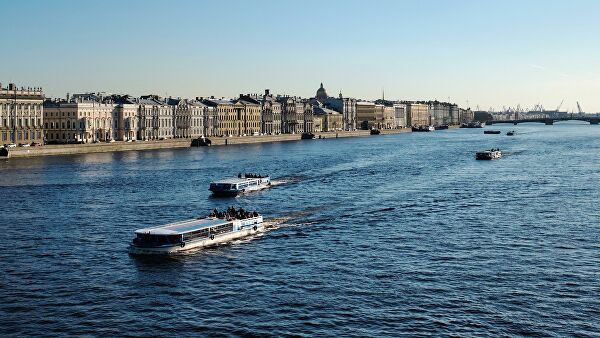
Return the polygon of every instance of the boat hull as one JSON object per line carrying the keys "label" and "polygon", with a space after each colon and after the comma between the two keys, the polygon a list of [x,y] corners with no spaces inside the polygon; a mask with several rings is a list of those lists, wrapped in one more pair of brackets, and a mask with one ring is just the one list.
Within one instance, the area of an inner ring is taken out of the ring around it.
{"label": "boat hull", "polygon": [[500,159],[502,155],[502,154],[498,152],[490,153],[485,152],[481,153],[477,153],[476,156],[476,160],[491,160]]}
{"label": "boat hull", "polygon": [[182,246],[180,244],[158,247],[139,247],[130,243],[129,253],[133,255],[169,255],[181,253],[191,250],[196,250],[230,242],[234,240],[258,234],[265,231],[265,225],[262,223],[237,231],[214,236],[214,239],[208,238],[187,242]]}
{"label": "boat hull", "polygon": [[243,194],[259,191],[267,189],[271,187],[270,182],[267,184],[254,187],[250,187],[240,190],[211,190],[212,193],[214,197],[234,197]]}

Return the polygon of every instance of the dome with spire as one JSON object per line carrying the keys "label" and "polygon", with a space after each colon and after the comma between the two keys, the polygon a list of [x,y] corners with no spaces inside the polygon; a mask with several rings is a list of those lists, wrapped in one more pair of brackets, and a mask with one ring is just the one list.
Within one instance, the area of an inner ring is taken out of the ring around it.
{"label": "dome with spire", "polygon": [[322,101],[320,100],[324,100],[328,98],[326,91],[323,86],[323,83],[321,83],[320,88],[317,90],[316,95],[316,99]]}

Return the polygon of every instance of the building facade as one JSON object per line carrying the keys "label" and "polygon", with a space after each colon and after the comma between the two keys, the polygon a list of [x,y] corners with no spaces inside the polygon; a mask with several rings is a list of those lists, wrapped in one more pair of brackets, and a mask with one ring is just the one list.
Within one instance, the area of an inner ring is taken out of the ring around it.
{"label": "building facade", "polygon": [[306,107],[309,103],[300,99],[300,98],[288,96],[278,96],[277,100],[281,105],[281,119],[282,123],[281,128],[281,132],[290,134],[295,133],[300,133],[304,132],[304,118]]}
{"label": "building facade", "polygon": [[255,95],[255,100],[260,103],[261,107],[261,133],[268,135],[276,135],[281,134],[281,128],[282,124],[281,119],[281,105],[271,93],[269,89],[266,89],[263,96]]}
{"label": "building facade", "polygon": [[110,141],[115,139],[116,131],[113,124],[115,116],[119,116],[114,103],[105,103],[85,100],[80,98],[69,101],[63,101],[57,100],[44,102],[44,134],[47,143],[84,143]]}
{"label": "building facade", "polygon": [[429,103],[429,108],[431,116],[432,123],[434,126],[447,125],[452,124],[450,113],[450,104],[444,102],[434,101]]}
{"label": "building facade", "polygon": [[422,126],[431,125],[431,118],[429,112],[429,105],[422,103],[406,103],[406,107],[407,125],[410,126]]}
{"label": "building facade", "polygon": [[[342,114],[338,113],[338,112],[331,109],[325,108],[321,106],[313,106],[314,117],[318,118],[319,127],[319,131],[325,132],[342,131],[344,126]],[[315,119],[313,119],[313,130],[314,128],[314,123]]]}
{"label": "building facade", "polygon": [[168,101],[155,95],[148,95],[146,96],[142,96],[138,101],[138,139],[143,140],[159,140],[170,139],[174,137],[174,116],[173,107],[167,104]]}
{"label": "building facade", "polygon": [[223,98],[219,99],[212,97],[211,98],[203,99],[202,103],[212,108],[213,111],[216,116],[217,123],[217,127],[215,131],[215,136],[222,136],[227,137],[237,135],[239,128],[238,126],[239,122],[237,117],[237,113],[234,107],[234,103],[230,100]]}
{"label": "building facade", "polygon": [[237,101],[234,106],[237,113],[238,122],[238,129],[237,136],[243,136],[260,135],[262,123],[261,122],[262,108],[260,102],[249,97],[249,95],[240,95],[240,97]]}
{"label": "building facade", "polygon": [[394,105],[393,103],[394,115],[394,128],[404,128],[407,126],[406,119],[406,105],[404,104],[395,103]]}
{"label": "building facade", "polygon": [[43,111],[43,106],[44,96],[41,88],[22,88],[18,89],[15,84],[10,84],[5,89],[0,83],[0,145],[13,143],[16,144],[29,144],[33,142],[42,144],[44,142],[43,127],[44,120]]}
{"label": "building facade", "polygon": [[323,86],[323,83],[321,83],[320,88],[316,91],[315,99],[321,103],[327,108],[336,111],[341,114],[342,114],[343,122],[342,130],[356,130],[357,126],[356,111],[356,104],[357,100],[352,98],[344,97],[341,92],[337,98],[328,96],[326,91]]}
{"label": "building facade", "polygon": [[356,103],[356,120],[359,128],[365,130],[375,127],[376,119],[376,114],[375,103],[366,101],[360,101]]}

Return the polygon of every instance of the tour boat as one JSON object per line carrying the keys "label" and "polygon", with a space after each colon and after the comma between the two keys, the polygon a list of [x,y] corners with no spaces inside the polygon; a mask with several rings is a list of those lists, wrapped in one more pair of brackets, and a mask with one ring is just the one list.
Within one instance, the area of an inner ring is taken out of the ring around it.
{"label": "tour boat", "polygon": [[226,179],[213,182],[210,183],[209,190],[216,196],[236,196],[239,194],[262,190],[270,187],[271,185],[270,176],[266,176],[247,174],[243,175],[239,174],[237,178]]}
{"label": "tour boat", "polygon": [[476,153],[476,160],[492,160],[501,158],[502,154],[502,152],[498,149],[491,149],[489,150],[481,151]]}
{"label": "tour boat", "polygon": [[193,249],[198,249],[232,241],[232,240],[256,234],[264,231],[263,217],[256,212],[239,214],[234,211],[235,216],[229,216],[227,212],[223,213],[213,212],[210,217],[186,220],[153,227],[135,230],[135,237],[130,245],[129,250],[131,254],[149,255],[156,254],[172,254]]}
{"label": "tour boat", "polygon": [[486,130],[485,129],[484,134],[499,134],[502,132],[498,130]]}

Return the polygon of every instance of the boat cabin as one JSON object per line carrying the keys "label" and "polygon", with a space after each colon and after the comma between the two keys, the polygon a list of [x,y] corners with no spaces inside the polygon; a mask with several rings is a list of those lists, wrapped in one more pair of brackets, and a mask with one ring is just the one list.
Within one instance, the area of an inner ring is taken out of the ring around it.
{"label": "boat cabin", "polygon": [[133,240],[134,245],[140,247],[157,247],[178,245],[187,242],[201,239],[205,239],[222,234],[239,230],[239,227],[234,227],[234,220],[228,220],[213,218],[202,218],[183,221],[168,224],[155,227],[140,229],[135,231],[136,236]]}

